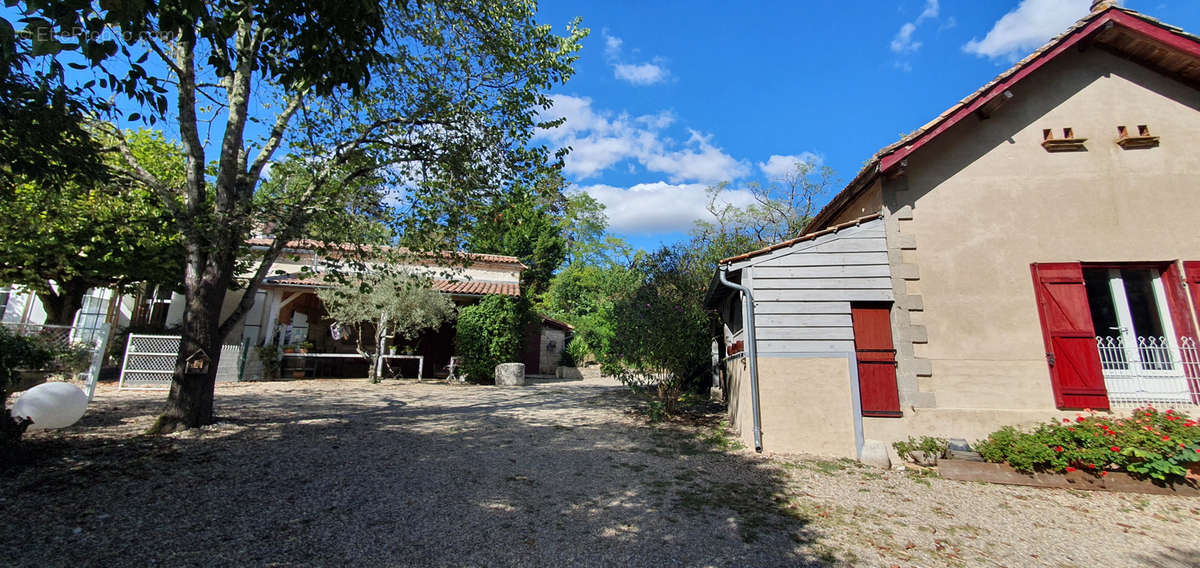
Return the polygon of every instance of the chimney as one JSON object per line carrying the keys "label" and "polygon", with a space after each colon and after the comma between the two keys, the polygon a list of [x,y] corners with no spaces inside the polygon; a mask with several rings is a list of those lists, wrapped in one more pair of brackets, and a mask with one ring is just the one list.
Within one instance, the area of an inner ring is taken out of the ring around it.
{"label": "chimney", "polygon": [[1091,9],[1091,13],[1096,13],[1101,12],[1110,8],[1119,7],[1119,0],[1092,0]]}

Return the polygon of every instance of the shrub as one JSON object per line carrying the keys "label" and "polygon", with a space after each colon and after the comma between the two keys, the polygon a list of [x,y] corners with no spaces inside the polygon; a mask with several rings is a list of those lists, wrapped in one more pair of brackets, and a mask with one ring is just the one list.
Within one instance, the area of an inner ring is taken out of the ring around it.
{"label": "shrub", "polygon": [[918,440],[910,437],[905,441],[900,441],[893,443],[893,447],[897,450],[899,457],[903,459],[912,459],[911,452],[916,451],[922,452],[927,459],[942,457],[946,455],[949,449],[949,443],[946,439],[927,436],[923,436]]}
{"label": "shrub", "polygon": [[1147,477],[1161,482],[1182,480],[1188,474],[1187,465],[1200,460],[1200,423],[1183,413],[1173,410],[1159,411],[1151,407],[1134,409],[1129,418],[1115,418],[1085,411],[1074,418],[1040,425],[1027,432],[1011,427],[1002,428],[975,444],[976,451],[988,462],[1006,462],[1016,470],[1025,472],[1042,471],[1068,472],[1078,470],[1088,471],[1101,476],[1110,471],[1125,471],[1137,477]]}
{"label": "shrub", "polygon": [[680,397],[685,391],[703,389],[711,368],[711,315],[703,305],[703,295],[712,272],[696,269],[696,261],[686,250],[664,249],[639,258],[634,268],[641,279],[638,287],[615,303],[613,311],[617,332],[610,344],[611,352],[601,362],[605,373],[616,377],[636,392],[648,395],[663,403],[666,414],[674,414]]}
{"label": "shrub", "polygon": [[478,383],[491,383],[494,379],[494,367],[500,363],[519,362],[521,358],[524,330],[528,321],[528,309],[525,301],[497,295],[487,295],[477,304],[462,308],[459,312],[456,333],[456,355],[462,358],[461,368],[469,380]]}
{"label": "shrub", "polygon": [[47,338],[35,336],[31,337],[19,336],[0,326],[0,446],[8,445],[18,441],[30,423],[26,420],[17,420],[12,417],[7,406],[7,401],[11,390],[18,382],[18,371],[46,369],[54,365],[56,357],[60,354],[60,350]]}

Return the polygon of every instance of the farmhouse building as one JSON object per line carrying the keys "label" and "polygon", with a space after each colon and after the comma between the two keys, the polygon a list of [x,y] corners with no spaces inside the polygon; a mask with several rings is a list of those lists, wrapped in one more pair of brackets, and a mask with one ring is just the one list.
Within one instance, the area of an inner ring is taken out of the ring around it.
{"label": "farmhouse building", "polygon": [[[707,301],[722,312],[722,379],[733,422],[748,443],[754,441],[755,406],[764,450],[856,457],[865,441],[890,442],[921,434],[975,440],[1002,426],[1036,423],[1085,408],[1116,411],[1141,404],[1195,408],[1200,401],[1200,371],[1195,346],[1200,289],[1200,38],[1111,2],[1097,2],[1088,16],[918,130],[877,153],[796,239],[721,261]],[[757,356],[757,398],[752,391],[750,356]],[[744,310],[741,286],[753,296],[753,310]]]}

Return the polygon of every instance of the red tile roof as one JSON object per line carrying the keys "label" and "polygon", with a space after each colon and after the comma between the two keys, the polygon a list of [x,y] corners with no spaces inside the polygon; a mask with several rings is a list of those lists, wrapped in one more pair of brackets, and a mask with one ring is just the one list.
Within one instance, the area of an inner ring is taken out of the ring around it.
{"label": "red tile roof", "polygon": [[[520,288],[518,283],[473,280],[469,281],[455,281],[436,279],[433,285],[441,292],[452,295],[469,296],[479,296],[492,294],[516,297],[520,295]],[[263,287],[305,287],[314,288],[329,287],[335,285],[322,276],[315,275],[304,277],[298,274],[285,274],[266,278],[263,283]]]}
{"label": "red tile roof", "polygon": [[926,124],[876,153],[850,183],[823,208],[801,234],[812,231],[825,225],[859,194],[868,188],[876,177],[903,168],[907,157],[965,118],[986,110],[985,106],[1001,97],[1025,77],[1059,55],[1077,45],[1084,46],[1084,41],[1094,41],[1133,60],[1177,77],[1194,85],[1200,85],[1200,38],[1138,12],[1116,7],[1109,7],[1091,13],[1001,74]]}
{"label": "red tile roof", "polygon": [[[305,239],[288,241],[285,246],[289,249],[314,251],[322,248],[330,250],[370,252],[377,249],[382,252],[395,251],[401,253],[411,252],[403,247],[380,246],[349,243],[325,243],[315,240]],[[482,263],[509,264],[518,265],[522,269],[527,268],[517,257],[504,255],[464,252],[466,251],[416,251],[411,254],[420,257],[437,257],[449,259],[456,258],[469,260]],[[274,238],[251,238],[246,241],[248,245],[267,247],[274,243]]]}

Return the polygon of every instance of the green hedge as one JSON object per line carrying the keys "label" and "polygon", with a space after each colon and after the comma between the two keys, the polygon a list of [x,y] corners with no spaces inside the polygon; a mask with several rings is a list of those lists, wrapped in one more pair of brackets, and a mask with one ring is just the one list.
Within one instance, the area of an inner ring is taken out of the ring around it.
{"label": "green hedge", "polygon": [[525,301],[519,297],[515,299],[497,295],[487,295],[477,304],[460,309],[456,329],[456,356],[463,358],[460,368],[472,382],[488,384],[494,382],[494,367],[501,363],[521,361],[524,330],[527,324],[529,311]]}
{"label": "green hedge", "polygon": [[1171,482],[1182,481],[1190,463],[1200,461],[1200,423],[1183,413],[1173,410],[1160,411],[1150,407],[1134,409],[1130,418],[1116,418],[1087,411],[1072,418],[1040,425],[1028,432],[1007,426],[975,444],[976,451],[987,461],[1008,464],[1018,471],[1053,471],[1060,472],[1083,470],[1102,476],[1111,471],[1125,471],[1136,476]]}

